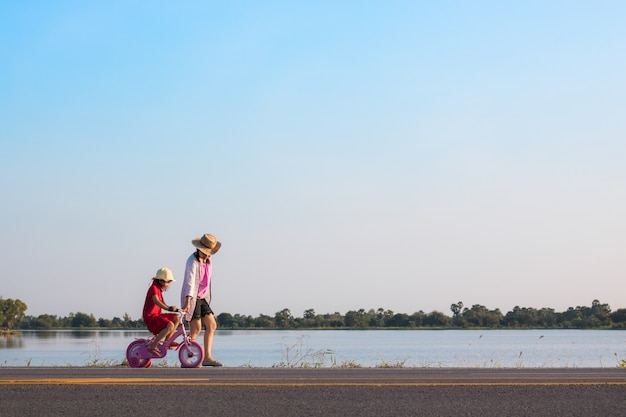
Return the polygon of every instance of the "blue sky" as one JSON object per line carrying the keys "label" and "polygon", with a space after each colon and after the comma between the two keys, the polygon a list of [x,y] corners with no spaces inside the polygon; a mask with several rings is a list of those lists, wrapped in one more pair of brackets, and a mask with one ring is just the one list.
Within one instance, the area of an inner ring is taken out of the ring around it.
{"label": "blue sky", "polygon": [[[433,2],[395,1],[248,2],[84,2],[74,1],[4,2],[0,7],[0,232],[1,297],[23,299],[30,315],[84,312],[107,318],[128,314],[138,319],[149,280],[165,264],[181,279],[192,239],[213,232],[224,244],[214,259],[213,308],[217,312],[269,315],[288,307],[298,317],[309,307],[320,313],[379,307],[405,313],[439,310],[449,314],[449,305],[460,301],[509,311],[514,305],[562,310],[599,300],[615,309],[624,307],[626,257],[626,118],[626,51],[625,3],[618,1]],[[171,304],[179,303],[180,279],[164,297]]]}

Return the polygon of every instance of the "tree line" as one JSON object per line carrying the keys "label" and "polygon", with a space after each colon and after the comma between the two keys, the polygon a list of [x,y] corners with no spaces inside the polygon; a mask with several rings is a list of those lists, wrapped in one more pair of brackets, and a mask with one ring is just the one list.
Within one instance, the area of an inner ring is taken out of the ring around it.
{"label": "tree line", "polygon": [[218,323],[222,328],[239,329],[288,329],[311,328],[349,328],[356,329],[379,328],[404,328],[408,329],[431,328],[508,328],[512,329],[527,328],[581,329],[602,328],[626,328],[626,309],[619,309],[613,312],[608,304],[603,304],[594,299],[590,307],[585,306],[571,307],[560,313],[551,308],[534,308],[517,306],[505,314],[498,309],[491,310],[481,304],[475,304],[470,307],[464,307],[462,302],[455,303],[450,306],[451,316],[438,311],[427,313],[421,310],[412,314],[398,313],[383,308],[366,310],[362,309],[349,311],[344,315],[337,312],[330,314],[316,314],[313,309],[307,309],[301,317],[294,317],[288,309],[284,309],[273,316],[262,315],[255,317],[236,314],[222,313],[217,316]]}
{"label": "tree line", "polygon": [[123,317],[115,317],[111,319],[100,318],[96,319],[94,315],[81,312],[76,312],[64,317],[60,317],[55,315],[44,314],[36,317],[32,316],[26,316],[22,322],[21,329],[31,329],[38,330],[53,329],[76,328],[89,328],[118,329],[145,329],[145,325],[142,319],[133,320],[127,312]]}
{"label": "tree line", "polygon": [[[626,329],[626,308],[611,311],[610,306],[594,299],[591,306],[569,307],[566,311],[558,312],[551,308],[515,307],[504,315],[498,308],[491,310],[479,303],[466,308],[461,301],[450,305],[451,316],[435,310],[429,313],[420,310],[411,314],[399,313],[384,308],[351,310],[343,314],[338,312],[332,313],[318,314],[312,309],[305,310],[301,317],[295,317],[287,307],[271,316],[262,314],[256,317],[248,315],[220,313],[216,318],[221,329],[365,329],[388,328],[413,329],[428,328],[449,328],[453,329],[482,328],[520,329],[527,328],[580,329],[592,329],[605,328]],[[109,329],[146,329],[142,319],[133,320],[127,313],[121,318],[106,319],[82,312],[72,313],[64,317],[46,314],[35,317],[26,315],[27,305],[19,300],[3,300],[0,296],[0,320],[5,331],[13,328],[28,329],[98,328]]]}

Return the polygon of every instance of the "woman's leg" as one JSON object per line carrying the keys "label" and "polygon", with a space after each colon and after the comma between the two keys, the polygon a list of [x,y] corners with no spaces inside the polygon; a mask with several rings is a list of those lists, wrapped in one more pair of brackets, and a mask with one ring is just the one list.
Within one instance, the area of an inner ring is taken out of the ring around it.
{"label": "woman's leg", "polygon": [[204,342],[204,346],[205,360],[211,361],[215,361],[212,355],[212,350],[213,338],[215,331],[217,328],[217,323],[214,314],[208,314],[202,318],[202,322],[204,323],[205,327]]}
{"label": "woman's leg", "polygon": [[189,337],[192,341],[196,340],[201,330],[202,326],[202,322],[201,322],[200,318],[193,318],[189,323]]}

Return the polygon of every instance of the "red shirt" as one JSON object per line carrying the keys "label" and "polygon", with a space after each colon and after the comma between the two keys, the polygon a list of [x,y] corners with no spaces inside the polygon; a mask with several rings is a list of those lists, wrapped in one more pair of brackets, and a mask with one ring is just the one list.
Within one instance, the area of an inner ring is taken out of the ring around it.
{"label": "red shirt", "polygon": [[153,300],[153,296],[163,303],[162,288],[154,280],[153,283],[148,290],[145,301],[143,313],[143,319],[149,331],[156,335],[162,330],[167,327],[170,322],[174,322],[176,317],[174,314],[170,314],[162,313],[162,309]]}
{"label": "red shirt", "polygon": [[161,288],[157,283],[153,281],[153,283],[148,290],[145,301],[144,305],[143,314],[144,322],[146,317],[155,316],[160,315],[162,310],[153,300],[153,295],[155,295],[159,301],[163,302],[163,297]]}

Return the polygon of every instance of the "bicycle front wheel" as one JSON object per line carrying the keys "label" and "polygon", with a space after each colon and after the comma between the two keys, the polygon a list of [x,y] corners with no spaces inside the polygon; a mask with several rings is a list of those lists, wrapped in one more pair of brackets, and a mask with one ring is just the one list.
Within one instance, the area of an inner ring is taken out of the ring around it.
{"label": "bicycle front wheel", "polygon": [[201,364],[204,358],[204,353],[202,347],[199,343],[194,341],[190,341],[187,345],[183,344],[179,347],[179,359],[183,368],[193,368],[201,366]]}

